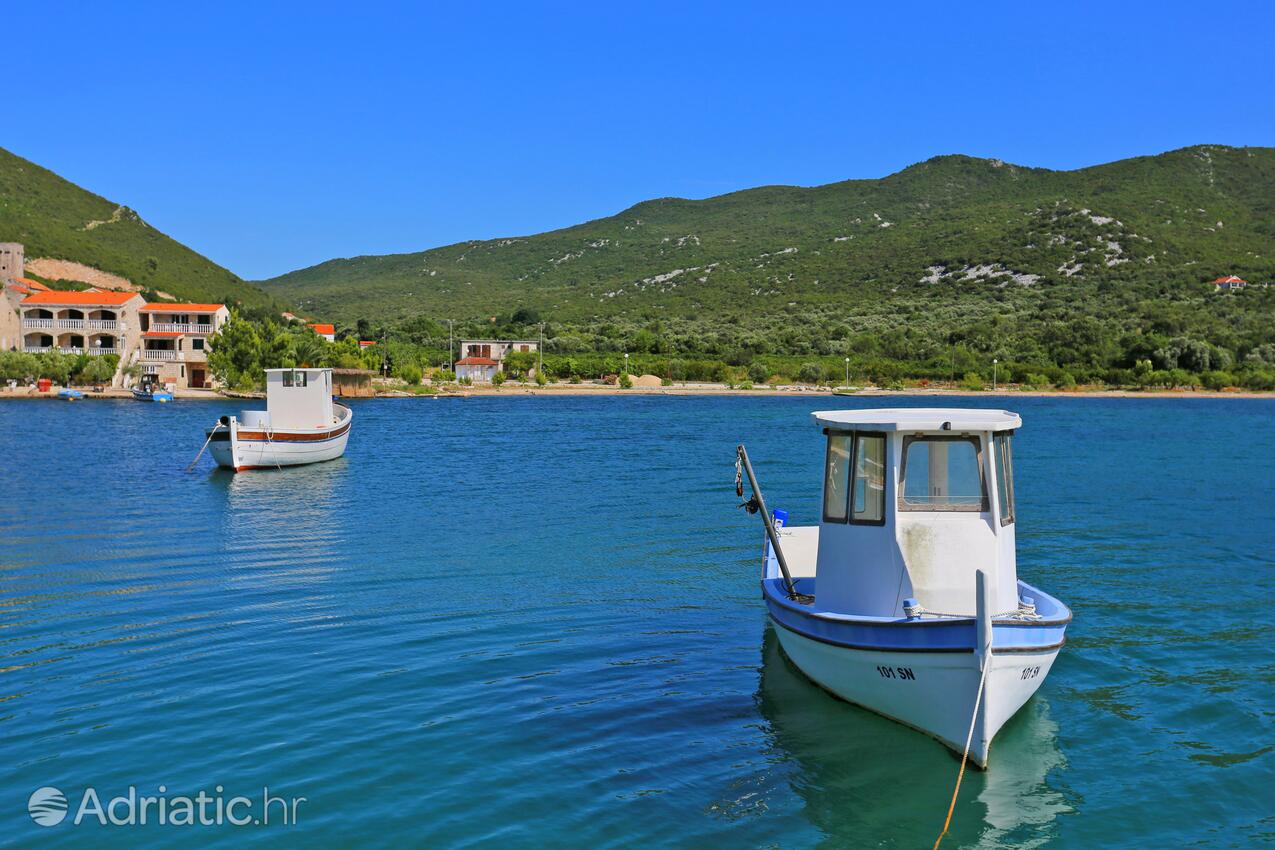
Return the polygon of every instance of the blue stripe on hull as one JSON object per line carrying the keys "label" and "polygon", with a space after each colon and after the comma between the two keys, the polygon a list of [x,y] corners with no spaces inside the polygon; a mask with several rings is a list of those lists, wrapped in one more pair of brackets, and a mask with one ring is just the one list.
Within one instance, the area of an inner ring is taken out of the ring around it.
{"label": "blue stripe on hull", "polygon": [[[817,605],[805,606],[788,600],[781,579],[768,579],[763,582],[763,593],[770,615],[778,624],[802,636],[827,644],[854,649],[902,652],[974,652],[977,627],[974,618],[936,618],[917,620],[854,617],[821,610]],[[1023,584],[1040,601],[1055,604],[1066,616],[1035,621],[1015,621],[1001,620],[993,622],[993,652],[1038,652],[1059,647],[1063,644],[1070,613],[1064,606],[1036,589]],[[815,594],[815,579],[803,578],[796,581],[798,592]]]}

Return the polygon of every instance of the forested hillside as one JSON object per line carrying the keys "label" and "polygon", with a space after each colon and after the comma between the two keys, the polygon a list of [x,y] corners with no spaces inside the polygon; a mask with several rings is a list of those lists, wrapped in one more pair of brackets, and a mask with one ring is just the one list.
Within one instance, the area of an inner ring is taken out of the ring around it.
{"label": "forested hillside", "polygon": [[[178,298],[202,302],[223,301],[260,305],[272,301],[261,290],[148,225],[135,211],[94,194],[25,159],[0,148],[0,242],[22,242],[28,261],[43,259],[71,261],[124,279],[142,289],[168,293]],[[46,276],[46,282],[55,283],[58,279]]]}

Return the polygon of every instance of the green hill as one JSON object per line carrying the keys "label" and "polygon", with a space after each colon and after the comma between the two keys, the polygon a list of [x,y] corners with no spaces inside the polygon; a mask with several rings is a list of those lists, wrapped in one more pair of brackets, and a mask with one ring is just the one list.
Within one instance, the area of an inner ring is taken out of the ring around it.
{"label": "green hill", "polygon": [[583,325],[605,320],[698,319],[779,316],[799,311],[816,316],[877,316],[886,321],[935,307],[949,324],[978,320],[995,303],[1020,312],[1070,303],[1095,316],[1132,298],[1204,297],[1208,280],[1230,272],[1261,282],[1275,276],[1275,149],[1201,146],[1068,172],[1035,169],[963,156],[939,156],[882,179],[849,181],[811,188],[763,187],[698,201],[668,198],[643,202],[617,215],[540,235],[461,243],[418,253],[338,259],[265,281],[262,287],[314,315],[349,322],[359,318],[392,322],[416,316],[475,318],[527,307],[554,321]]}
{"label": "green hill", "polygon": [[49,171],[0,148],[0,241],[22,242],[28,261],[40,258],[73,261],[124,278],[148,290],[169,293],[178,298],[205,302],[236,301],[260,307],[273,301],[263,291],[148,225],[132,210],[87,191]]}

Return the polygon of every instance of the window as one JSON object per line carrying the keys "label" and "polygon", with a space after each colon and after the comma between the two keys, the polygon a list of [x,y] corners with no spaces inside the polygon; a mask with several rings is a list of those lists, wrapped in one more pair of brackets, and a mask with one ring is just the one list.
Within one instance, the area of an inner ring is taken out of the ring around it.
{"label": "window", "polygon": [[293,371],[285,371],[283,374],[283,387],[306,387],[307,372],[299,370]]}
{"label": "window", "polygon": [[844,433],[829,435],[827,453],[823,516],[824,522],[845,522],[847,517],[850,463],[853,435]]}
{"label": "window", "polygon": [[1013,523],[1015,519],[1011,441],[1011,434],[1001,433],[994,436],[993,445],[999,506],[1000,522],[1002,526]]}
{"label": "window", "polygon": [[859,434],[856,442],[851,522],[859,523],[884,524],[885,476],[885,439],[884,435]]}
{"label": "window", "polygon": [[203,350],[205,346],[205,340],[201,338],[193,338],[191,341],[191,345],[193,350]]}
{"label": "window", "polygon": [[911,436],[905,438],[901,493],[899,499],[899,509],[906,511],[989,511],[982,471],[980,443],[978,437],[933,437]]}
{"label": "window", "polygon": [[830,433],[828,445],[825,480],[823,517],[825,522],[845,522],[880,525],[884,523],[885,475],[885,436],[880,434],[848,433]]}

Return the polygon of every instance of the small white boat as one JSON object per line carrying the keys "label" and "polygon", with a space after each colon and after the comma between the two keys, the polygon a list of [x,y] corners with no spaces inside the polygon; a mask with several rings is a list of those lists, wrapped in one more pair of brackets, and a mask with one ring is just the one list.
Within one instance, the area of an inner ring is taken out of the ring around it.
{"label": "small white boat", "polygon": [[[1043,683],[1062,645],[1071,612],[1062,602],[1017,578],[1011,441],[1021,417],[1006,411],[955,409],[878,409],[813,413],[827,437],[821,521],[817,526],[787,527],[785,512],[768,513],[744,446],[737,447],[740,468],[747,471],[754,495],[745,507],[762,513],[767,532],[762,565],[762,594],[782,649],[806,675],[833,694],[928,734],[985,768],[994,736]],[[742,476],[737,473],[737,492],[742,496]]]}
{"label": "small white boat", "polygon": [[345,450],[353,418],[352,409],[333,402],[331,369],[266,369],[266,410],[244,410],[237,416],[224,416],[207,432],[209,449],[218,465],[237,471],[300,465],[330,460],[342,456]]}

